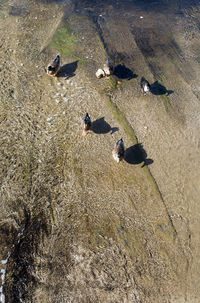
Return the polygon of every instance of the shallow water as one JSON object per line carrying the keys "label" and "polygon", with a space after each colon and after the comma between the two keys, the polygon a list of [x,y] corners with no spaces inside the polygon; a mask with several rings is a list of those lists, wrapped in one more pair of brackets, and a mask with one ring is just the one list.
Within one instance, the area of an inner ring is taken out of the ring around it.
{"label": "shallow water", "polygon": [[[88,16],[95,22],[105,48],[111,60],[116,64],[123,62],[126,63],[126,55],[117,53],[116,47],[112,46],[117,43],[119,45],[124,44],[124,42],[117,33],[120,30],[119,23],[121,24],[121,29],[128,30],[128,29],[132,30],[133,36],[138,46],[146,57],[154,57],[157,50],[160,51],[160,48],[168,50],[173,48],[178,55],[180,59],[185,60],[183,53],[178,44],[173,37],[178,31],[183,32],[187,40],[199,30],[198,10],[200,5],[198,1],[183,1],[179,0],[175,1],[166,1],[162,0],[158,1],[150,1],[146,0],[138,1],[134,0],[108,1],[74,1],[64,0],[62,1],[46,1],[50,3],[52,2],[59,3],[65,13],[64,18],[67,18],[74,13],[81,16]],[[108,44],[103,37],[109,35],[110,28],[116,34],[109,37]],[[131,47],[127,38],[127,48]],[[71,9],[69,14],[69,5]],[[199,60],[198,58],[196,63],[198,64]],[[126,51],[130,53],[130,49]],[[126,49],[126,44],[124,48]]]}
{"label": "shallow water", "polygon": [[[2,99],[0,104],[1,132],[1,177],[2,212],[0,220],[1,240],[0,252],[3,260],[7,260],[5,281],[1,290],[8,302],[83,302],[198,303],[199,297],[200,267],[196,265],[199,259],[199,173],[197,169],[200,163],[199,151],[200,139],[199,99],[200,95],[199,82],[200,44],[199,21],[200,9],[197,1],[70,1],[8,1],[0,3],[0,14],[2,41],[0,49],[2,60],[0,67]],[[46,77],[45,68],[50,58],[60,50],[62,57],[61,74],[56,78]],[[110,80],[96,81],[95,72],[103,63],[108,56],[115,66],[114,76]],[[111,161],[111,154],[115,141],[123,137],[126,147],[126,156],[120,167]],[[93,129],[85,139],[80,135],[80,121],[87,110],[92,115]],[[145,96],[140,92],[140,76],[145,76],[151,84],[151,94]]]}

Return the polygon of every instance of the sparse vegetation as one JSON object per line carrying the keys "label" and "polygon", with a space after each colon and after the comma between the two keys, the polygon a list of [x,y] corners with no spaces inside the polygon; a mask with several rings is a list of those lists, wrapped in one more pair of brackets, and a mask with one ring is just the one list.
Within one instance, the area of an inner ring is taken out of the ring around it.
{"label": "sparse vegetation", "polygon": [[169,96],[163,95],[161,95],[161,97],[163,100],[164,105],[167,112],[169,112],[172,108],[172,106],[168,97]]}
{"label": "sparse vegetation", "polygon": [[66,57],[74,58],[76,59],[80,59],[76,56],[75,52],[76,46],[79,40],[78,41],[78,36],[74,33],[70,27],[68,22],[67,21],[63,21],[56,31],[53,37],[51,43],[50,41],[49,47],[57,50],[60,52],[61,56]]}

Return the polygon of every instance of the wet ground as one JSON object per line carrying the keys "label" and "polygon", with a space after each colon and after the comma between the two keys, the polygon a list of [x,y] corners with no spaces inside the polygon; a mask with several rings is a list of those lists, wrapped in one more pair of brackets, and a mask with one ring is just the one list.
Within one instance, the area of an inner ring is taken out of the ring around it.
{"label": "wet ground", "polygon": [[[199,127],[200,97],[199,81],[200,47],[199,15],[200,10],[197,2],[179,1],[158,1],[154,2],[138,1],[101,1],[96,4],[91,1],[2,1],[0,5],[0,88],[1,92],[0,113],[0,138],[1,150],[0,157],[1,205],[0,228],[1,284],[0,293],[2,302],[122,302],[145,303],[161,302],[180,303],[200,303],[200,239],[199,235],[200,157],[199,153],[200,141]],[[59,51],[62,59],[62,68],[58,77],[49,77],[45,71],[47,64]],[[109,79],[96,79],[95,73],[98,68],[102,68],[107,56],[115,66],[114,75]],[[112,149],[119,138],[124,140],[126,148],[125,160],[118,164],[112,159]],[[92,129],[86,137],[82,137],[82,119],[87,111],[92,118]],[[146,76],[151,85],[151,92],[145,97],[140,88],[140,78]]]}

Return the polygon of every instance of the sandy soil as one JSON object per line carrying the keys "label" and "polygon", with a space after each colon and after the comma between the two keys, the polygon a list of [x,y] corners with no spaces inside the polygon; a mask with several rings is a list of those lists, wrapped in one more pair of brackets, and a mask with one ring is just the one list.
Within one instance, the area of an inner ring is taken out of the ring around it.
{"label": "sandy soil", "polygon": [[[121,18],[110,4],[106,12],[94,22],[92,18],[75,14],[71,1],[64,8],[51,2],[29,1],[7,1],[0,6],[0,61],[1,89],[0,118],[1,125],[0,140],[1,146],[0,161],[1,198],[0,235],[0,254],[3,261],[1,266],[6,272],[1,295],[6,295],[6,302],[88,302],[183,303],[198,303],[200,296],[200,273],[199,200],[200,190],[199,123],[199,32],[197,24],[199,10],[194,9],[188,17],[190,28],[186,27],[184,19],[177,19],[176,26],[157,28],[156,24],[163,16],[158,13],[156,21],[149,11],[141,20],[139,12],[126,12],[126,19]],[[116,66],[115,75],[109,80],[97,80],[94,73],[104,62],[108,55]],[[48,77],[45,72],[46,65],[59,50],[62,56],[62,71],[59,77]],[[125,160],[118,165],[112,158],[112,150],[115,144],[122,136],[127,150]],[[81,136],[82,128],[82,119],[86,112],[90,114],[94,129],[85,137]],[[143,96],[138,82],[143,74],[153,86],[153,93]]]}

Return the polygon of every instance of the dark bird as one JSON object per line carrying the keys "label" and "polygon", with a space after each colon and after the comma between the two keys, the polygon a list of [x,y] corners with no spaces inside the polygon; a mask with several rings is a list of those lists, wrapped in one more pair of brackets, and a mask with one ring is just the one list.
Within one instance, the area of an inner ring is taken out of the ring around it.
{"label": "dark bird", "polygon": [[91,125],[92,125],[90,117],[88,113],[86,113],[85,117],[83,119],[83,130],[82,135],[85,136],[86,136],[88,131],[91,129]]}
{"label": "dark bird", "polygon": [[124,157],[124,153],[125,151],[123,139],[121,138],[115,145],[114,150],[113,148],[112,154],[114,159],[118,164]]}
{"label": "dark bird", "polygon": [[142,76],[140,83],[142,90],[143,88],[144,95],[145,95],[149,92],[151,87],[148,81],[143,77]]}
{"label": "dark bird", "polygon": [[50,62],[47,67],[47,74],[52,76],[56,76],[60,69],[60,55],[58,54],[55,58],[55,59]]}

